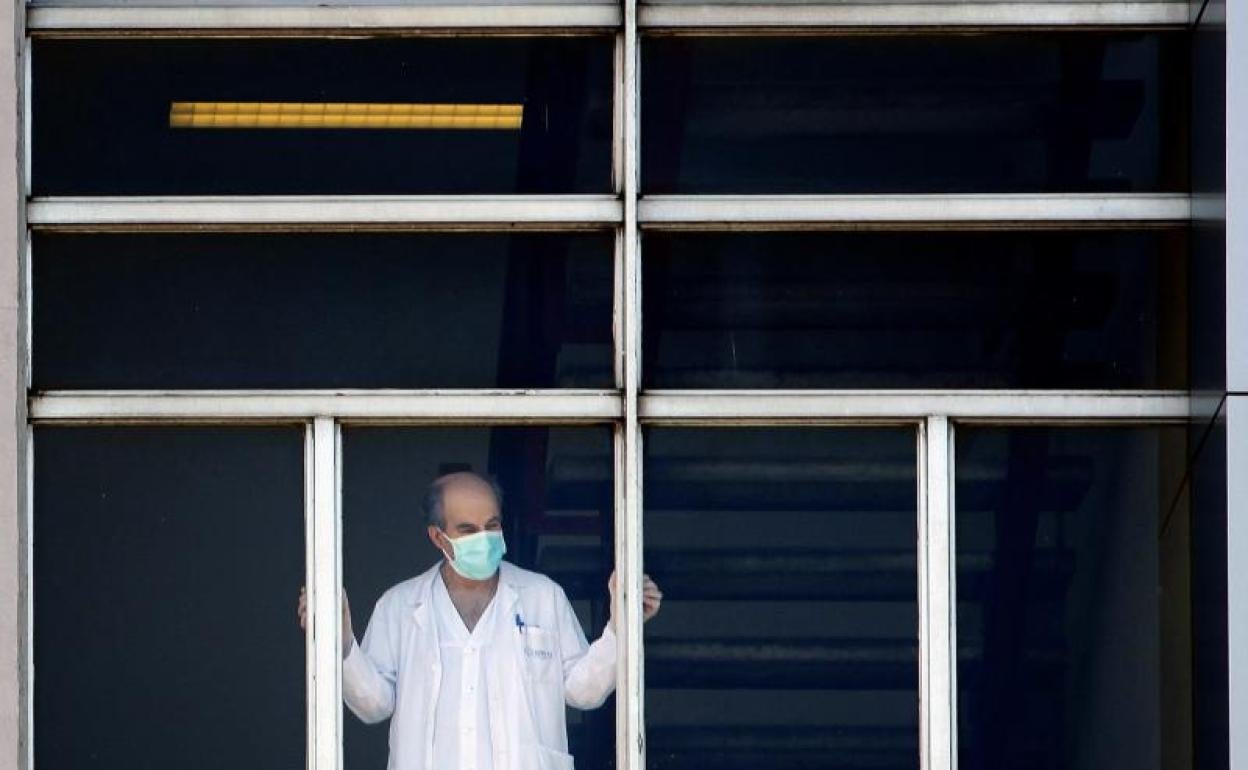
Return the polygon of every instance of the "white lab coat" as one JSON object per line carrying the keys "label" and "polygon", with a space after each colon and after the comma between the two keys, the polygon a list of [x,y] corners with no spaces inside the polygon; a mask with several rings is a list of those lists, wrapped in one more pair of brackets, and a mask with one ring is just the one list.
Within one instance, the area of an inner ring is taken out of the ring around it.
{"label": "white lab coat", "polygon": [[[562,588],[550,578],[503,561],[495,601],[499,603],[493,634],[494,653],[486,663],[490,702],[488,706],[494,770],[573,770],[573,758],[567,751],[565,704],[582,709],[597,708],[615,687],[616,641],[610,627],[590,646]],[[434,716],[441,680],[440,649],[430,590],[441,561],[425,572],[390,588],[377,602],[361,643],[354,646],[342,664],[342,688],[345,704],[365,723],[375,723],[390,717],[388,770],[450,770],[432,767]]]}

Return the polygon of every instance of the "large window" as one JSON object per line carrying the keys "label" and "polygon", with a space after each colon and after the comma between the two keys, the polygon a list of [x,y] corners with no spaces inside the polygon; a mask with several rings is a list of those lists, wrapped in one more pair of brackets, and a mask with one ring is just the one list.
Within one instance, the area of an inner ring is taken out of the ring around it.
{"label": "large window", "polygon": [[647,766],[657,768],[823,767],[834,758],[846,766],[919,767],[916,438],[914,428],[789,428],[655,428],[645,433],[645,563],[669,597],[667,609],[653,621],[646,643]]}
{"label": "large window", "polygon": [[610,191],[611,47],[609,38],[529,38],[506,39],[296,40],[37,40],[33,55],[41,64],[33,71],[33,192],[38,195],[202,194],[603,193]]}
{"label": "large window", "polygon": [[654,39],[643,50],[643,191],[658,193],[845,193],[1175,191],[1186,186],[1182,107],[1187,83],[1185,38],[1178,34],[1029,32],[947,36],[914,35],[783,38],[702,37]]}
{"label": "large window", "polygon": [[579,233],[363,234],[340,233],[167,235],[153,234],[38,235],[34,241],[33,287],[41,298],[34,310],[34,385],[39,388],[224,388],[611,387],[612,238],[609,233]]}
{"label": "large window", "polygon": [[305,753],[304,642],[291,622],[291,597],[303,580],[303,432],[297,428],[213,427],[38,427],[34,439],[34,568],[40,594],[36,611],[35,764],[50,768],[154,767],[173,764],[198,768],[298,764]]}
{"label": "large window", "polygon": [[1190,643],[1184,632],[1191,619],[1188,570],[1190,537],[1173,505],[1182,480],[1183,429],[1179,428],[975,428],[960,429],[957,439],[956,506],[957,519],[959,767],[1079,767],[1107,763],[1159,768],[1181,756],[1190,692]]}
{"label": "large window", "polygon": [[[28,675],[34,768],[278,766],[354,770],[386,766],[389,730],[358,721],[342,704],[340,604],[345,589],[359,637],[381,593],[436,562],[418,506],[428,481],[450,470],[489,472],[501,484],[508,559],[557,581],[590,640],[612,616],[606,577],[618,574],[616,694],[600,709],[567,712],[568,749],[580,770],[732,768],[880,770],[1182,768],[1193,753],[1190,528],[1181,425],[1188,416],[1187,38],[1168,3],[746,5],[599,3],[99,7],[78,3],[32,6],[28,189],[34,620]],[[643,573],[665,592],[661,613],[643,624]],[[297,628],[299,586],[307,586],[310,634]]]}

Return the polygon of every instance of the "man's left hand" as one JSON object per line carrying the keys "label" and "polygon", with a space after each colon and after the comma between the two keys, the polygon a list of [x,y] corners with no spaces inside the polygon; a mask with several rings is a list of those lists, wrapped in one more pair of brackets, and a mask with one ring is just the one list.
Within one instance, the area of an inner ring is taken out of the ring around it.
{"label": "man's left hand", "polygon": [[[656,583],[647,574],[643,574],[643,587],[642,598],[643,622],[648,621],[657,614],[660,608],[663,595]],[[611,618],[608,623],[614,632],[614,619],[616,574],[614,570],[607,581],[611,600]]]}

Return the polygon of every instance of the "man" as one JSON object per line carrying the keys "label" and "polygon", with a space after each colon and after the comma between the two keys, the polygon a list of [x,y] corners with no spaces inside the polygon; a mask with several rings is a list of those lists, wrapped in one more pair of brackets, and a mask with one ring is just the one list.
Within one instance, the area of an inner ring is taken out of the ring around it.
{"label": "man", "polygon": [[[573,758],[567,751],[565,703],[584,710],[600,706],[615,686],[614,572],[608,582],[613,615],[599,638],[589,645],[562,587],[545,576],[501,560],[506,549],[501,530],[501,492],[493,482],[466,470],[441,476],[433,482],[424,501],[428,536],[445,558],[420,575],[391,587],[376,603],[361,644],[356,644],[344,592],[342,628],[342,687],[345,704],[366,724],[390,718],[388,770],[573,770]],[[644,576],[643,617],[647,621],[657,613],[663,595],[653,581]],[[306,621],[306,594],[301,590],[298,609],[301,627]]]}

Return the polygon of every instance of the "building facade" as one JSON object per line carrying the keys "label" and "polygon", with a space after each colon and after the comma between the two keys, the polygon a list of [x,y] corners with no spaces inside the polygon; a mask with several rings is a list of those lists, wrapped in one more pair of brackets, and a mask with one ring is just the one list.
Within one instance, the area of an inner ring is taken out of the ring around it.
{"label": "building facade", "polygon": [[[592,639],[608,619],[607,575],[620,575],[618,690],[601,710],[569,713],[569,750],[542,767],[988,770],[998,768],[1248,769],[1248,187],[1248,10],[1222,1],[867,2],[242,3],[39,0],[9,6],[0,67],[3,270],[0,362],[8,417],[0,441],[0,768],[386,766],[387,728],[360,724],[341,705],[338,608],[345,590],[360,635],[381,592],[435,561],[416,507],[430,479],[457,468],[488,472],[500,482],[509,559],[558,580]],[[644,572],[664,588],[664,611],[643,627],[638,594]],[[294,602],[307,587],[312,631],[299,631]]]}

